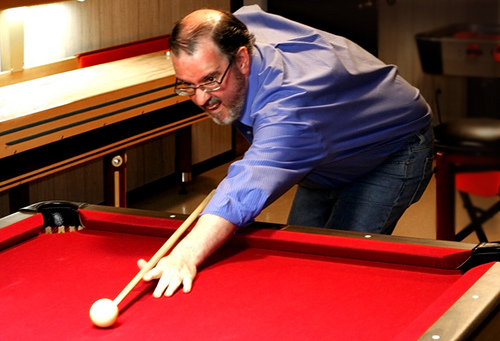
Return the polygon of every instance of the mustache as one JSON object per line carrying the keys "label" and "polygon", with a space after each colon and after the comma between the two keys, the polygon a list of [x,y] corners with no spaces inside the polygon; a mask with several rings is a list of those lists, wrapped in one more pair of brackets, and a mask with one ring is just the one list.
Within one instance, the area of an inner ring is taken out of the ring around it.
{"label": "mustache", "polygon": [[220,99],[214,96],[213,96],[201,107],[204,109],[218,103],[223,102]]}

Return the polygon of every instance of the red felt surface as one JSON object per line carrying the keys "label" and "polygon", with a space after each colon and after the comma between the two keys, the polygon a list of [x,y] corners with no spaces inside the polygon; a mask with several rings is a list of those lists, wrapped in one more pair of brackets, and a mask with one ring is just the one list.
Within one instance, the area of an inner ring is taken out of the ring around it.
{"label": "red felt surface", "polygon": [[[140,283],[122,303],[117,324],[111,329],[99,329],[93,326],[88,317],[88,310],[93,302],[102,297],[113,299],[137,273],[136,259],[151,257],[164,242],[163,238],[85,229],[84,231],[57,235],[44,235],[28,240],[1,252],[2,275],[0,279],[0,339],[32,340],[83,339],[130,340],[140,338],[166,340],[230,340],[234,339],[263,340],[346,339],[365,340],[390,339],[401,333],[417,319],[422,321],[416,329],[429,327],[429,315],[440,314],[484,272],[484,268],[462,275],[457,271],[344,258],[299,252],[279,251],[255,247],[227,246],[217,252],[202,268],[190,294],[177,293],[173,298],[154,299],[150,297],[155,283]],[[272,231],[277,242],[283,234],[279,231]],[[429,312],[435,301],[441,302]],[[287,240],[290,233],[284,233]],[[154,224],[161,221],[153,219]]]}

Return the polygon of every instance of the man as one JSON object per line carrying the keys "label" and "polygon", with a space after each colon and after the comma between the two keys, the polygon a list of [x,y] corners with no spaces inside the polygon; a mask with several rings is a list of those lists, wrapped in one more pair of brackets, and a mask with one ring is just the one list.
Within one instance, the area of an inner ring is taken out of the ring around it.
{"label": "man", "polygon": [[[152,270],[144,276],[144,280],[160,279],[153,296],[172,295],[182,284],[184,292],[190,292],[199,265],[240,227],[247,225],[269,204],[278,198],[294,185],[299,184],[289,217],[289,224],[315,226],[390,234],[407,207],[419,199],[431,176],[432,150],[433,141],[430,109],[418,91],[398,76],[396,67],[386,65],[350,41],[264,12],[257,5],[241,9],[233,15],[215,10],[201,10],[193,12],[178,23],[173,30],[170,42],[173,63],[178,79],[176,90],[179,95],[186,95],[218,123],[235,125],[252,143],[242,160],[234,162],[192,231]],[[146,263],[140,259],[139,267]]]}

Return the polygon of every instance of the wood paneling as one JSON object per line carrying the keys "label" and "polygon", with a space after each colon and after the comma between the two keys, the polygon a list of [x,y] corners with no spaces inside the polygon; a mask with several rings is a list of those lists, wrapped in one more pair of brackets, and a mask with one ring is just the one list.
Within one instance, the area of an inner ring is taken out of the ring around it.
{"label": "wood paneling", "polygon": [[127,186],[128,190],[132,190],[138,188],[143,185],[160,179],[175,172],[175,134],[170,134],[130,148],[127,151]]}
{"label": "wood paneling", "polygon": [[30,183],[30,202],[33,203],[48,200],[64,200],[84,202],[97,203],[102,202],[104,197],[103,186],[104,180],[102,175],[103,171],[102,159],[99,159],[44,178]]}
{"label": "wood paneling", "polygon": [[[79,53],[157,36],[169,33],[175,23],[185,15],[198,8],[209,7],[230,10],[230,0],[194,0],[188,1],[170,0],[87,0],[85,2],[69,1],[59,2],[28,7],[24,12],[25,22],[25,67],[32,67],[52,63],[75,55]],[[11,7],[2,1],[0,9]],[[26,4],[39,2],[27,0]],[[6,27],[0,28],[4,32]]]}
{"label": "wood paneling", "polygon": [[[170,32],[174,23],[193,10],[204,7],[209,7],[230,10],[230,0],[87,0],[83,3],[74,1],[30,7],[28,16],[25,22],[26,55],[29,64],[34,65],[58,63],[61,59],[70,58],[78,53],[162,35]],[[59,199],[100,203],[103,199],[102,160],[97,160],[30,183],[30,201]],[[164,176],[171,174],[174,170],[175,139],[170,134],[163,137],[129,149],[128,178],[129,189],[133,189]],[[198,162],[232,149],[230,127],[220,127],[208,120],[195,125],[193,129],[193,160]],[[7,197],[4,193],[0,193],[0,209],[5,209]],[[55,13],[59,16],[55,20],[50,13]],[[45,68],[41,65],[38,71]]]}
{"label": "wood paneling", "polygon": [[[197,8],[206,7],[229,9],[229,0],[210,0],[206,1],[194,0],[189,1],[169,0],[88,0],[84,2],[64,2],[53,4],[30,7],[25,22],[26,65],[31,66],[45,64],[83,52],[153,37],[169,33],[176,21]],[[51,47],[43,50],[43,45]]]}
{"label": "wood paneling", "polygon": [[68,0],[2,0],[0,3],[0,10],[24,6],[30,6],[43,4],[52,3],[60,1],[70,1]]}
{"label": "wood paneling", "polygon": [[231,141],[232,131],[231,126],[223,126],[215,124],[212,120],[209,119],[193,125],[192,130],[193,147],[192,162],[195,164],[206,160],[215,155],[219,155],[232,149]]}

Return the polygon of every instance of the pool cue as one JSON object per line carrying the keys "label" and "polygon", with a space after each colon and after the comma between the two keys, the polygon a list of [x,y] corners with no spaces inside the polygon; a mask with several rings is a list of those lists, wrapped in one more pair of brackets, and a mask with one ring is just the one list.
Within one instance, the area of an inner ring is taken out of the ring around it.
{"label": "pool cue", "polygon": [[122,291],[113,301],[118,306],[121,302],[133,289],[141,280],[146,273],[151,270],[172,247],[179,239],[197,218],[198,216],[203,210],[215,193],[213,189],[209,194],[199,205],[177,229],[157,252],[152,257],[142,269],[137,274]]}

